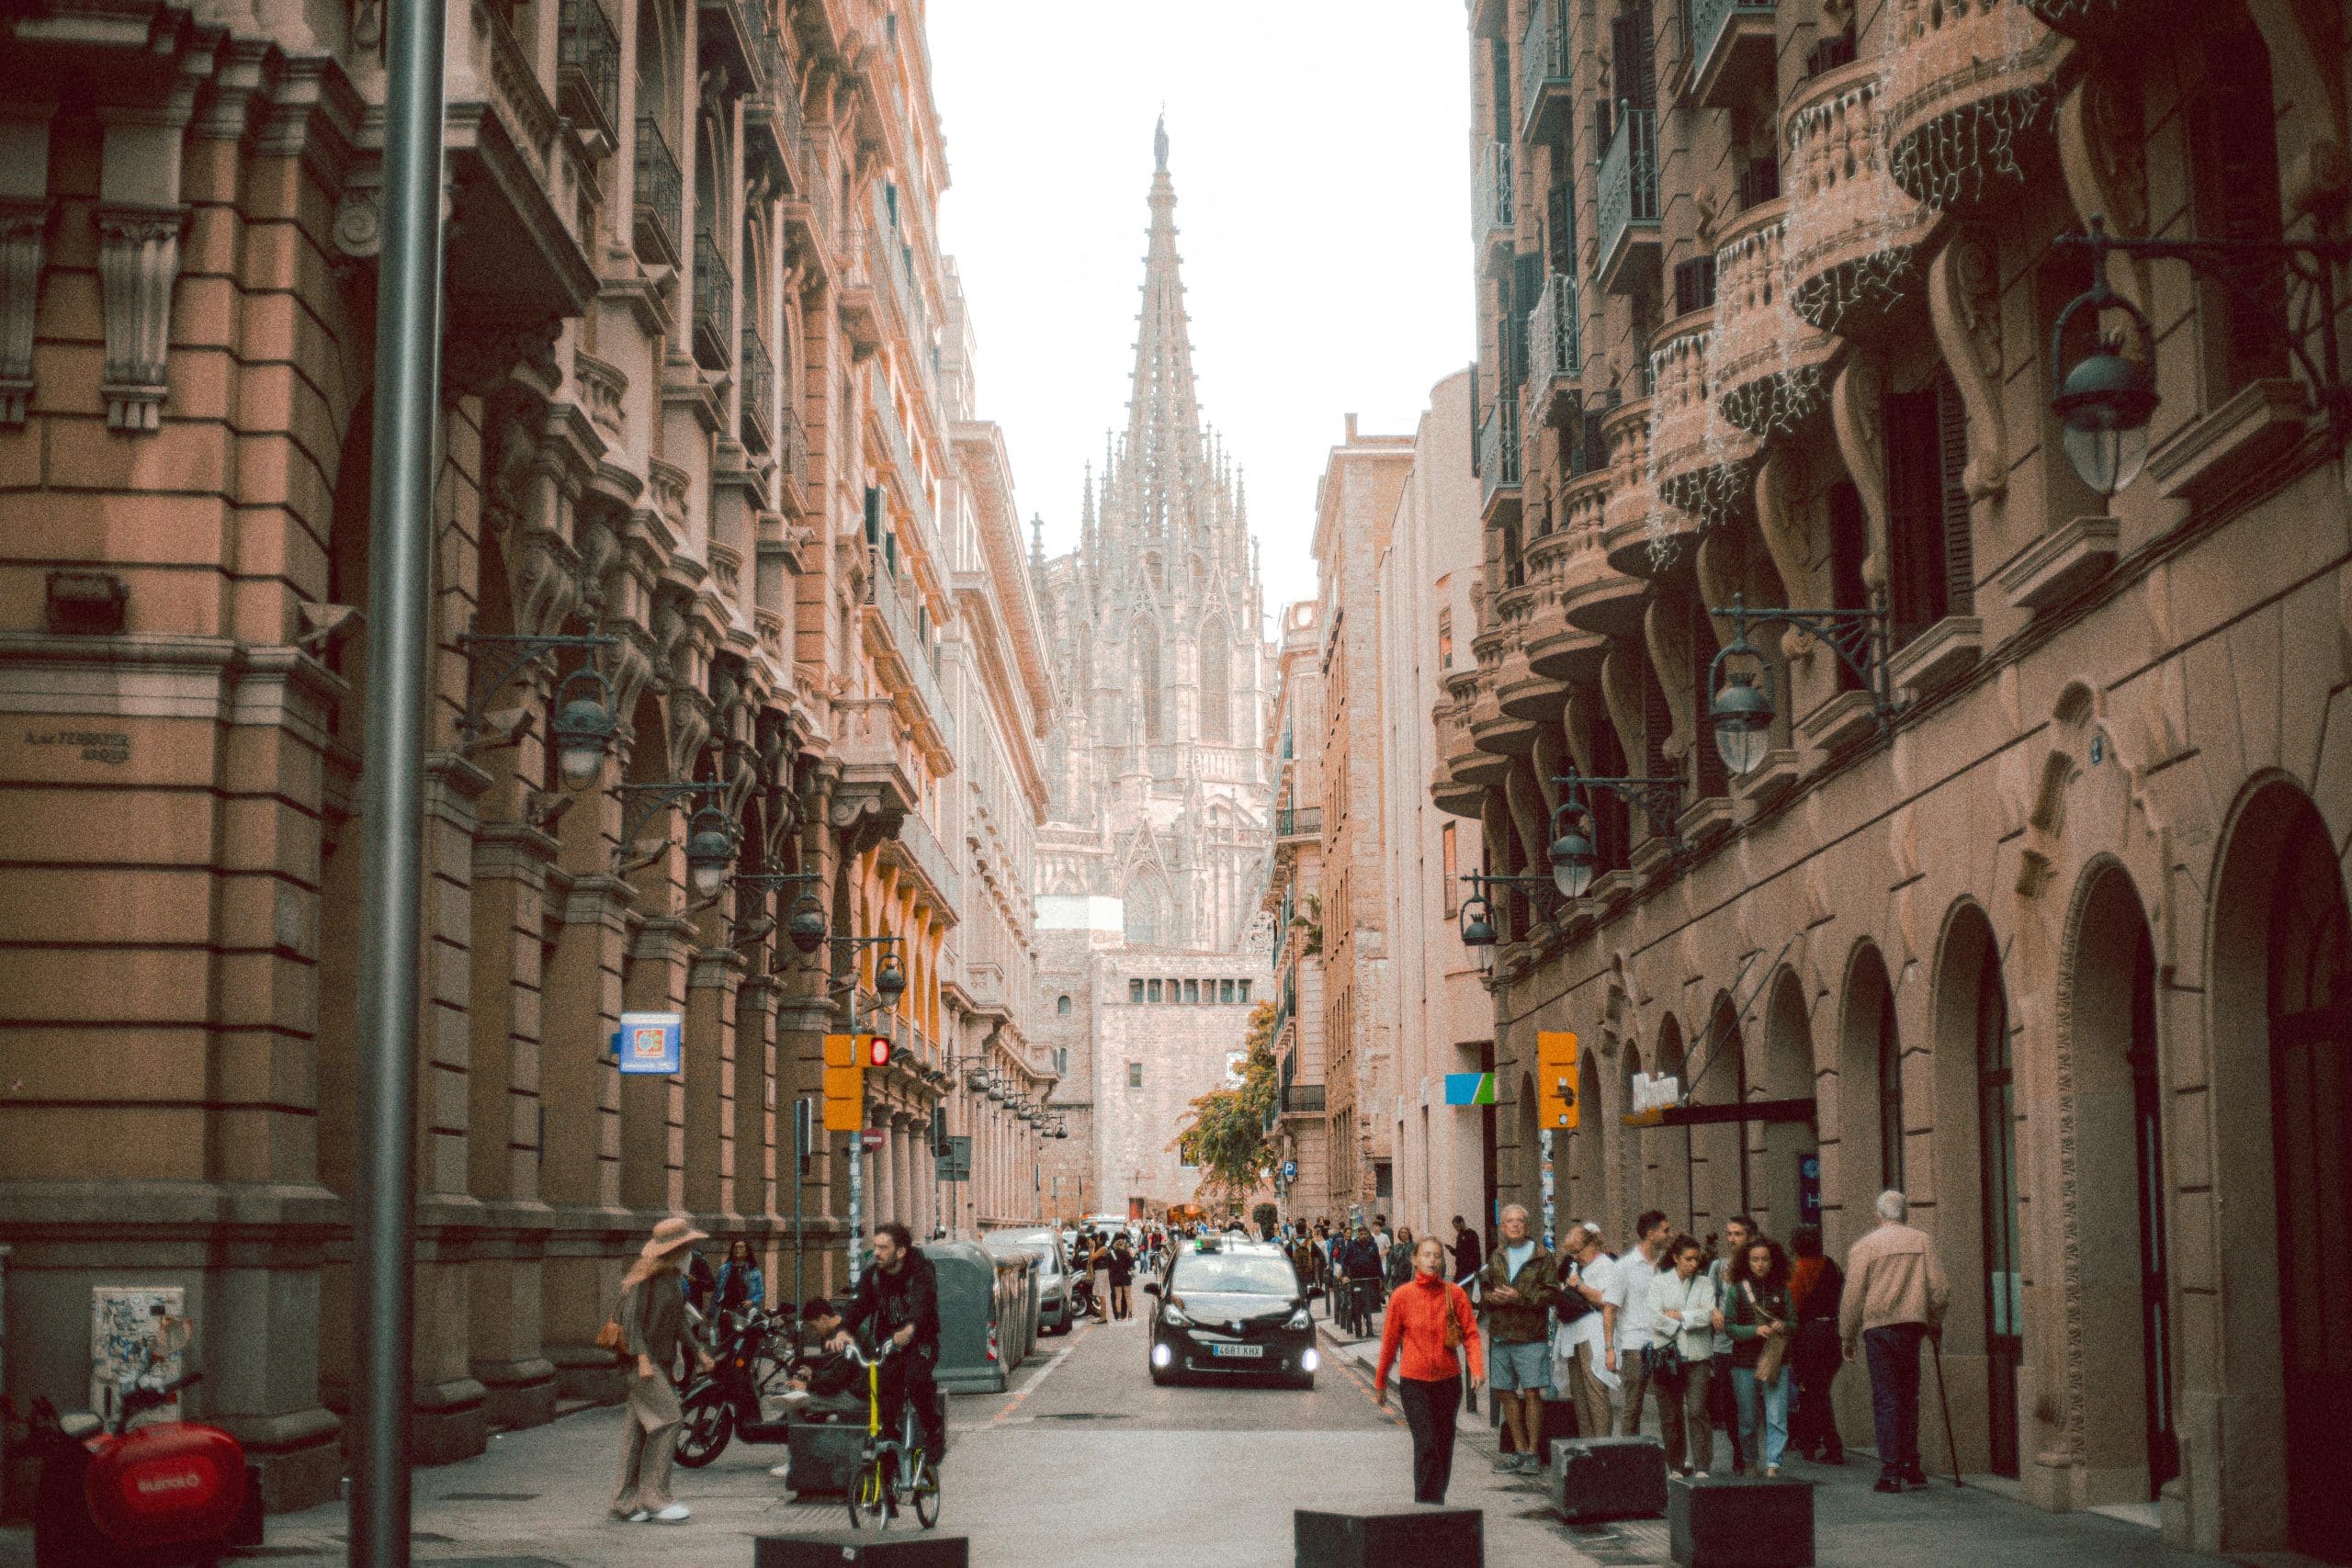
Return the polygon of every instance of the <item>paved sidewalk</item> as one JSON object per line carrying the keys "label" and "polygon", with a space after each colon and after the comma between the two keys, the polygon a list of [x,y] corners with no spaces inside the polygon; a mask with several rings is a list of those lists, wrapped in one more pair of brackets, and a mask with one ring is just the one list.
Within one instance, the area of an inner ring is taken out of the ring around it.
{"label": "paved sidewalk", "polygon": [[[1816,1562],[1820,1568],[2240,1568],[2300,1561],[2278,1558],[2220,1558],[2168,1551],[2158,1531],[2095,1514],[2050,1514],[1979,1486],[1954,1487],[1948,1480],[1893,1496],[1874,1493],[1875,1462],[1864,1457],[1834,1468],[1791,1459],[1785,1473],[1815,1483]],[[1664,1519],[1589,1527],[1566,1527],[1549,1514],[1540,1476],[1506,1483],[1506,1497],[1471,1505],[1520,1515],[1544,1508],[1555,1532],[1583,1554],[1574,1561],[1628,1565],[1669,1562]],[[1455,1475],[1486,1479],[1500,1451],[1500,1428],[1489,1425],[1491,1406],[1482,1394],[1478,1416],[1464,1415],[1457,1447]],[[1342,1339],[1324,1326],[1335,1360],[1355,1366],[1368,1382],[1377,1358],[1378,1339]]]}

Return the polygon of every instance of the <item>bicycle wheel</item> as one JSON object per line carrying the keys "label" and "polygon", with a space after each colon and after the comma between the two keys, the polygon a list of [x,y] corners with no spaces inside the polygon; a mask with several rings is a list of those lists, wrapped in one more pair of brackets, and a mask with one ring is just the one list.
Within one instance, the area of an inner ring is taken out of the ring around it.
{"label": "bicycle wheel", "polygon": [[891,1503],[883,1457],[876,1455],[864,1459],[845,1489],[846,1504],[853,1529],[861,1531],[884,1529],[887,1526]]}
{"label": "bicycle wheel", "polygon": [[941,1499],[939,1472],[929,1463],[927,1456],[918,1452],[915,1456],[909,1488],[919,1524],[925,1529],[935,1529],[939,1517]]}
{"label": "bicycle wheel", "polygon": [[733,1412],[717,1385],[707,1385],[687,1400],[673,1442],[674,1462],[688,1469],[700,1468],[712,1462],[726,1448],[732,1435]]}

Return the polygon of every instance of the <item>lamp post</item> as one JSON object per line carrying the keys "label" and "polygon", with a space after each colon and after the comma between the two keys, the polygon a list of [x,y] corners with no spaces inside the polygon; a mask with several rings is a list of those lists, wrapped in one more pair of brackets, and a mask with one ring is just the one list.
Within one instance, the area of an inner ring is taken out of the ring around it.
{"label": "lamp post", "polygon": [[1887,615],[1883,609],[1748,608],[1736,592],[1731,606],[1708,606],[1708,613],[1732,620],[1735,638],[1714,655],[1707,684],[1713,693],[1710,715],[1714,743],[1731,775],[1743,778],[1755,770],[1770,748],[1770,733],[1776,713],[1771,688],[1774,673],[1769,661],[1747,638],[1749,626],[1779,624],[1803,628],[1827,645],[1862,684],[1883,733],[1901,709],[1887,687]]}
{"label": "lamp post", "polygon": [[463,748],[468,751],[507,744],[522,731],[519,727],[492,724],[488,705],[513,681],[552,654],[564,649],[585,649],[589,661],[560,682],[552,698],[548,739],[556,750],[560,774],[566,784],[576,788],[593,781],[618,731],[610,682],[595,667],[597,650],[617,645],[619,637],[603,634],[568,636],[481,634],[468,632],[457,639],[470,660],[476,649],[497,650],[509,657],[477,694],[470,690],[459,727]]}
{"label": "lamp post", "polygon": [[1607,792],[1644,813],[1654,835],[1666,840],[1669,854],[1678,862],[1690,853],[1675,825],[1673,811],[1684,790],[1681,778],[1634,776],[1601,777],[1582,775],[1574,770],[1551,781],[1566,791],[1553,815],[1554,839],[1551,848],[1555,880],[1563,897],[1581,897],[1589,889],[1598,863],[1597,827],[1584,792],[1591,788]]}
{"label": "lamp post", "polygon": [[[2087,234],[2060,234],[2053,244],[2089,251],[2094,279],[2091,288],[2063,309],[2052,327],[2049,362],[2054,389],[2051,407],[2064,425],[2064,445],[2079,477],[2103,495],[2111,496],[2137,478],[2147,457],[2149,426],[2160,400],[2153,375],[2154,336],[2145,313],[2108,287],[2107,258],[2117,253],[2141,259],[2177,261],[2268,308],[2277,298],[2260,279],[2264,261],[2274,265],[2310,301],[2304,310],[2286,310],[2278,327],[2339,452],[2346,442],[2352,403],[2347,398],[2336,331],[2335,268],[2352,262],[2352,241],[2142,240],[2115,238],[2095,214]],[[2064,336],[2075,316],[2090,311],[2096,347],[2071,369],[2064,368]],[[2130,335],[2098,333],[2098,319],[2110,313],[2122,316]],[[2322,345],[2315,360],[2307,341],[2314,332]]]}

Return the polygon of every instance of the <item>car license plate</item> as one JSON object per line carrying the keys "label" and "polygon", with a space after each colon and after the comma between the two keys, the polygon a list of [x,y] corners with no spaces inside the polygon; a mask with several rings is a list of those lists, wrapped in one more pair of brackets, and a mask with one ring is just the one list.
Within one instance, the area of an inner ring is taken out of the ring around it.
{"label": "car license plate", "polygon": [[1252,1344],[1219,1344],[1211,1347],[1213,1355],[1221,1358],[1259,1359],[1263,1356],[1263,1346]]}

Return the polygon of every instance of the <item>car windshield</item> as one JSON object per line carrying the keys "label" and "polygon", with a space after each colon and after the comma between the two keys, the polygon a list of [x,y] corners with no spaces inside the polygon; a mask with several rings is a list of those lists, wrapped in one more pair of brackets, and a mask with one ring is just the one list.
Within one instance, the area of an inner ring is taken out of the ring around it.
{"label": "car windshield", "polygon": [[1026,1250],[1043,1253],[1050,1258],[1054,1255],[1055,1242],[1050,1232],[1030,1233],[991,1233],[983,1237],[983,1245],[992,1253]]}
{"label": "car windshield", "polygon": [[1184,1255],[1176,1261],[1170,1287],[1178,1292],[1257,1294],[1294,1297],[1299,1293],[1295,1270],[1286,1260],[1272,1257],[1197,1253]]}

